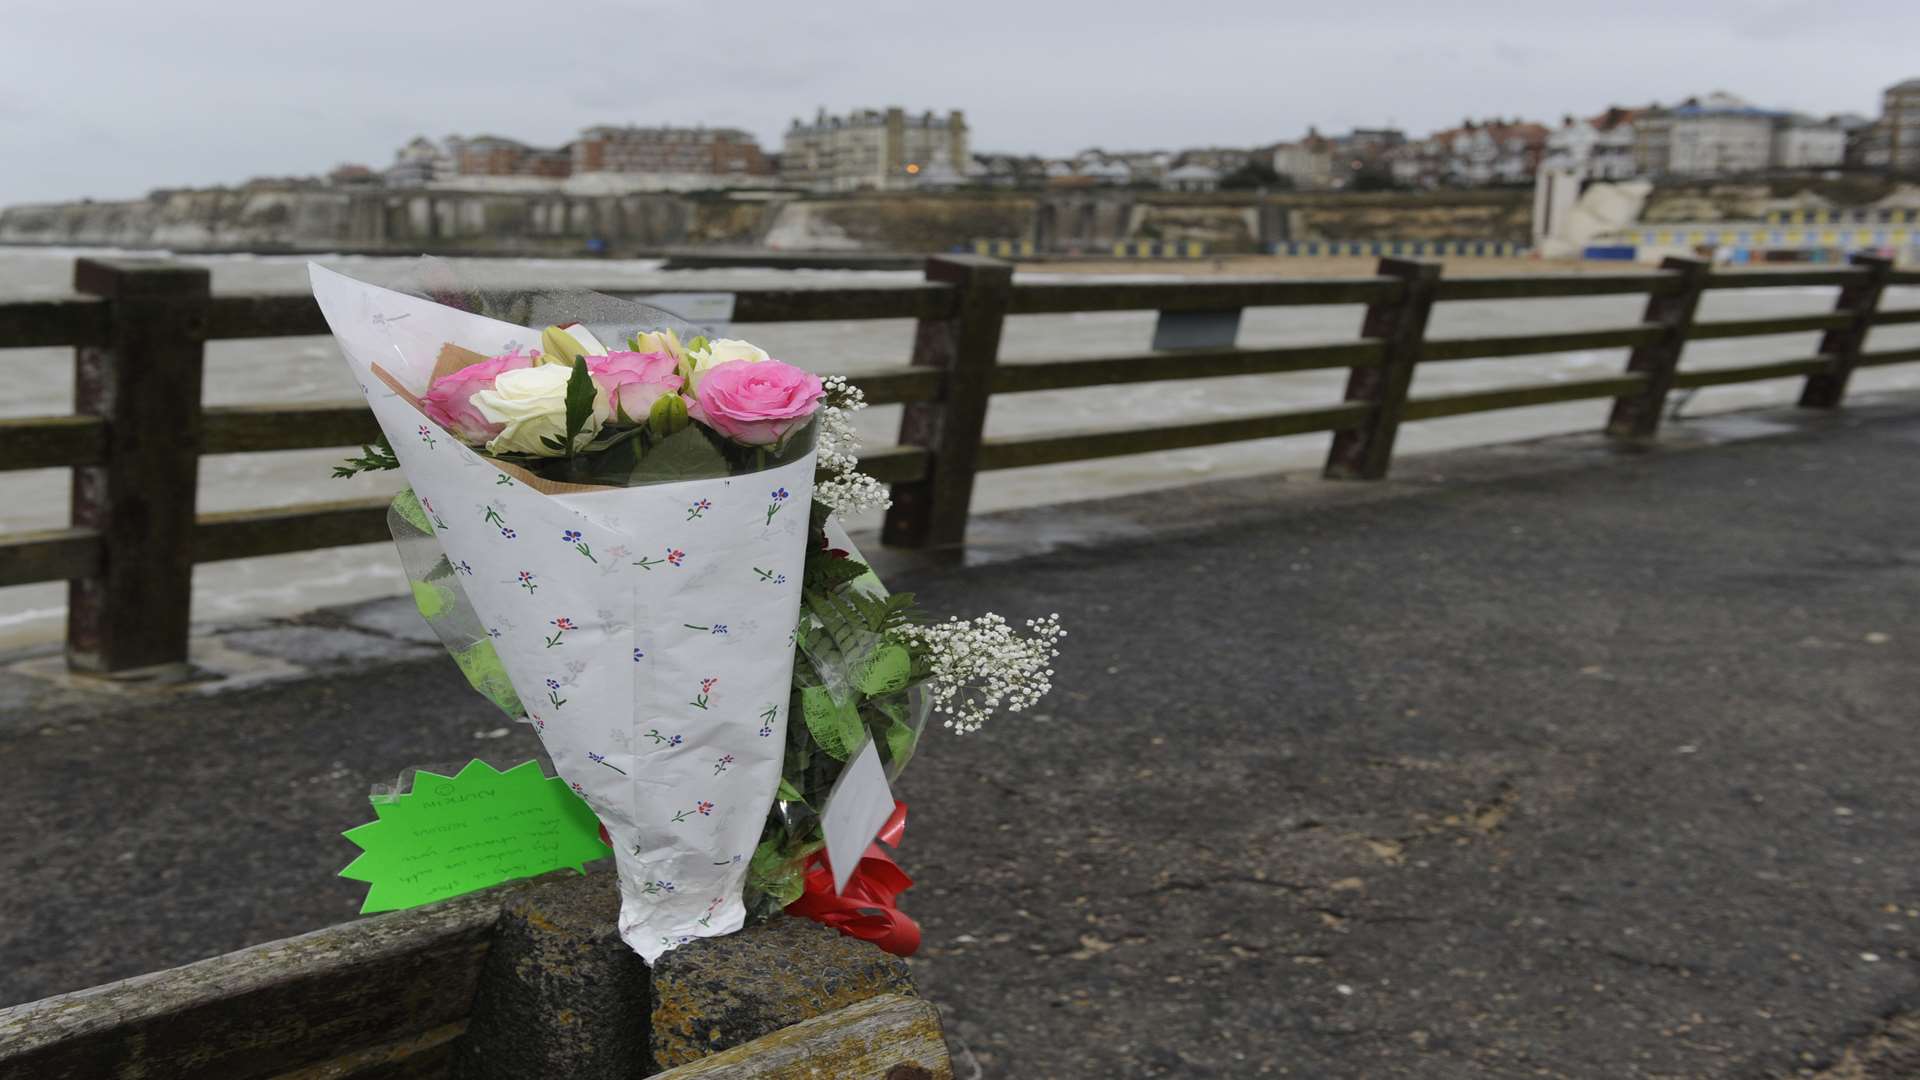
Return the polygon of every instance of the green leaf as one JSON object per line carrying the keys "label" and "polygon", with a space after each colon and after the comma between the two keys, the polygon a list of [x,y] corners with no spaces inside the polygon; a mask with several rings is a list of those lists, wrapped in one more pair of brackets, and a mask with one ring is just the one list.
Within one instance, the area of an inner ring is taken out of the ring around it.
{"label": "green leaf", "polygon": [[425,511],[412,489],[408,487],[397,494],[390,505],[391,509],[416,529],[425,534],[432,534],[434,529]]}
{"label": "green leaf", "polygon": [[644,484],[718,478],[732,475],[726,459],[700,429],[689,427],[659,441],[643,456],[626,480],[629,487]]}
{"label": "green leaf", "polygon": [[508,716],[515,719],[525,718],[526,712],[490,639],[484,638],[465,648],[451,653],[459,669],[473,688],[501,709]]}
{"label": "green leaf", "polygon": [[450,588],[427,581],[413,582],[411,588],[413,598],[416,608],[424,619],[430,622],[445,614],[454,601]]}
{"label": "green leaf", "polygon": [[854,679],[854,684],[862,692],[871,695],[880,695],[902,690],[908,685],[911,669],[911,659],[906,649],[891,642],[878,646]]}
{"label": "green leaf", "polygon": [[798,851],[791,852],[783,849],[779,839],[767,839],[759,844],[749,861],[746,886],[750,890],[757,890],[773,898],[778,906],[783,907],[799,898],[804,891],[805,877],[803,867],[805,858],[821,845],[817,843],[802,845]]}
{"label": "green leaf", "polygon": [[836,558],[822,552],[817,555],[810,554],[806,562],[803,577],[803,589],[823,592],[831,592],[864,576],[870,571],[867,565],[851,558]]}
{"label": "green leaf", "polygon": [[566,386],[566,434],[565,445],[569,456],[573,455],[577,436],[584,430],[594,411],[596,388],[588,371],[585,359],[582,355],[575,359],[572,373]]}
{"label": "green leaf", "polygon": [[851,702],[844,704],[835,701],[825,687],[808,687],[801,690],[803,718],[809,733],[824,753],[838,761],[847,761],[854,750],[858,749],[865,731],[856,706]]}
{"label": "green leaf", "polygon": [[332,474],[333,478],[347,478],[361,472],[392,470],[400,468],[397,458],[383,433],[371,444],[361,446],[362,453],[359,457],[349,458],[345,464],[335,466]]}
{"label": "green leaf", "polygon": [[786,802],[805,802],[804,798],[797,788],[787,779],[781,778],[776,793],[776,800]]}
{"label": "green leaf", "polygon": [[910,759],[917,745],[917,735],[910,726],[898,720],[892,720],[884,732],[884,739],[888,752],[888,763],[891,773],[896,774]]}
{"label": "green leaf", "polygon": [[625,441],[597,453],[582,453],[576,462],[584,466],[585,482],[613,486],[623,486],[640,459],[642,450],[637,442]]}

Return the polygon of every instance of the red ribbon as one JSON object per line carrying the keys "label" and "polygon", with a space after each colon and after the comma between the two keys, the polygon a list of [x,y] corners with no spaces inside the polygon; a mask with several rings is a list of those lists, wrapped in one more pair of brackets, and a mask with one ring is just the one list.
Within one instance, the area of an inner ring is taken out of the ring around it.
{"label": "red ribbon", "polygon": [[917,923],[894,906],[896,896],[912,886],[912,879],[894,863],[881,846],[898,847],[904,833],[907,805],[896,800],[894,811],[863,855],[849,879],[845,891],[835,895],[833,876],[823,848],[807,858],[805,892],[784,909],[791,915],[810,918],[850,936],[873,943],[885,951],[904,957],[916,952],[922,935]]}

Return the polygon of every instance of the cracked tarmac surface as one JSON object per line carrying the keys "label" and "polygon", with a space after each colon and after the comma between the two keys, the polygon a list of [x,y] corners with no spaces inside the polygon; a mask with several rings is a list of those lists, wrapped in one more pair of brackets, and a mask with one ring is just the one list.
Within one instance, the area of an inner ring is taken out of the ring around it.
{"label": "cracked tarmac surface", "polygon": [[[1394,497],[1274,499],[1260,481],[1127,499],[1114,511],[1154,522],[1211,522],[1231,489],[1230,527],[1158,529],[1000,564],[894,575],[934,612],[1061,613],[1069,629],[1052,700],[969,737],[933,732],[900,786],[912,808],[901,862],[919,882],[902,900],[927,930],[914,975],[944,1013],[963,1077],[1480,1077],[1870,1077],[1913,1048],[1899,1018],[1920,996],[1912,939],[1920,932],[1920,739],[1913,730],[1920,699],[1920,415],[1911,412],[1760,441],[1482,478],[1452,456],[1414,461]],[[0,724],[0,751],[14,767],[1,803],[17,825],[0,851],[0,1002],[19,1002],[351,918],[360,887],[332,876],[353,852],[335,833],[364,819],[366,787],[409,765],[479,754],[500,765],[535,754],[531,732],[501,722],[436,658],[129,710],[100,707]]]}

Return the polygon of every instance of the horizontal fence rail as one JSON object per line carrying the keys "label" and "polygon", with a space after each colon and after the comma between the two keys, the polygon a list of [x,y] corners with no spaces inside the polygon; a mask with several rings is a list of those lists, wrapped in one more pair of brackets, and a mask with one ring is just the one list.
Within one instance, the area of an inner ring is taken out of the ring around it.
{"label": "horizontal fence rail", "polygon": [[[1920,361],[1920,348],[1865,349],[1870,328],[1920,324],[1920,309],[1879,310],[1888,285],[1920,285],[1920,274],[1865,255],[1840,268],[1714,271],[1698,260],[1671,259],[1658,270],[1444,278],[1436,265],[1386,258],[1375,275],[1345,278],[1124,282],[1014,282],[1007,264],[961,255],[930,260],[924,283],[872,287],[748,289],[735,292],[734,322],[747,323],[896,319],[918,324],[910,366],[850,375],[872,404],[904,407],[899,444],[868,451],[860,467],[895,490],[883,537],[888,543],[946,547],[962,542],[974,474],[1318,432],[1335,436],[1327,475],[1371,479],[1386,473],[1398,424],[1588,399],[1614,402],[1608,433],[1630,443],[1654,438],[1669,392],[1769,379],[1804,379],[1803,406],[1837,406],[1853,370]],[[75,295],[0,302],[0,348],[72,347],[78,350],[75,414],[0,419],[0,471],[68,467],[78,479],[71,527],[0,536],[0,586],[64,580],[70,583],[68,657],[76,668],[111,671],[184,661],[188,611],[132,607],[139,596],[182,596],[193,564],[386,541],[386,498],[365,498],[197,514],[190,478],[200,456],[355,446],[376,439],[380,430],[362,401],[204,406],[162,432],[137,404],[152,379],[198,398],[204,341],[325,335],[328,329],[310,295],[274,293],[207,294],[205,273],[169,264],[80,260]],[[984,436],[986,408],[993,395],[1346,369],[1346,400],[1316,407],[1195,421],[1119,426],[1014,437]],[[1139,311],[1205,322],[1254,307],[1364,304],[1367,316],[1359,339],[1261,347],[1222,344],[1087,358],[1004,361],[998,355],[1003,320],[1013,316]],[[1436,302],[1645,295],[1644,317],[1632,325],[1536,334],[1433,338],[1425,329]],[[1409,393],[1418,365],[1593,350],[1628,349],[1627,370],[1612,376],[1424,396]],[[1832,312],[1712,321],[1693,317],[1702,293],[1714,290],[1817,286],[1839,290]],[[1813,356],[1686,371],[1679,364],[1686,342],[1801,333],[1822,335]],[[185,493],[140,491],[156,476],[172,476]],[[660,292],[623,283],[599,290],[615,295]]]}

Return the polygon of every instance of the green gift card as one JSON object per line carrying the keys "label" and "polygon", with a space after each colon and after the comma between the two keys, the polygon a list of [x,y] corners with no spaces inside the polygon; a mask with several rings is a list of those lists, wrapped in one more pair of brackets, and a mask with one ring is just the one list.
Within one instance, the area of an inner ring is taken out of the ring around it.
{"label": "green gift card", "polygon": [[562,779],[545,777],[538,761],[529,761],[502,772],[476,759],[451,777],[420,770],[408,794],[373,800],[376,819],[342,834],[364,850],[339,876],[371,883],[362,913],[408,908],[565,867],[583,871],[583,864],[612,853],[600,839],[598,818]]}

